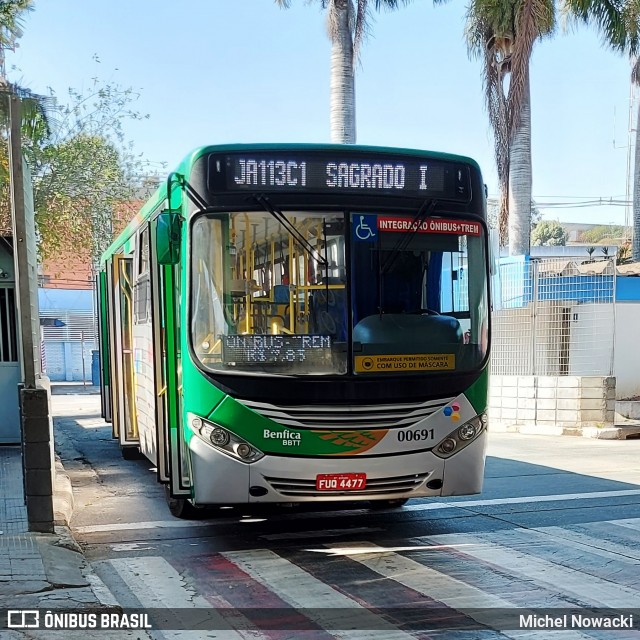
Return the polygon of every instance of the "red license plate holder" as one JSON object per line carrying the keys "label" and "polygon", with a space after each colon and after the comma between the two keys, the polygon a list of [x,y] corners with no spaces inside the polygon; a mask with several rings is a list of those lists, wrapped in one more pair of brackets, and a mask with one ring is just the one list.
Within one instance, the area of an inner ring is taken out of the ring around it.
{"label": "red license plate holder", "polygon": [[366,486],[366,473],[339,473],[337,474],[318,474],[316,477],[316,491],[355,491],[364,489]]}

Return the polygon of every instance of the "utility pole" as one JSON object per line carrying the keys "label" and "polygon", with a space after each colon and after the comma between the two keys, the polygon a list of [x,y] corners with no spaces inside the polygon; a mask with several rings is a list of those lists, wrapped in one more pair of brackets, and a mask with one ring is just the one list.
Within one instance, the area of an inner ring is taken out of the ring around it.
{"label": "utility pole", "polygon": [[40,334],[37,292],[37,258],[35,250],[35,222],[33,214],[32,186],[27,167],[23,160],[21,134],[21,99],[13,94],[9,94],[10,136],[9,140],[11,197],[15,274],[17,295],[18,333],[20,340],[20,357],[22,368],[22,383],[19,388],[22,437],[22,454],[24,478],[24,492],[30,531],[54,532],[53,490],[54,486],[54,464],[52,419],[49,408],[49,391],[41,383],[40,377],[39,338]]}
{"label": "utility pole", "polygon": [[14,245],[14,260],[16,276],[17,304],[19,315],[18,325],[20,344],[20,357],[22,369],[22,378],[25,389],[36,389],[36,365],[34,336],[32,329],[34,325],[30,279],[35,274],[29,273],[36,267],[35,276],[37,283],[37,266],[29,264],[29,257],[27,219],[25,207],[25,186],[30,189],[30,185],[25,185],[21,139],[21,101],[19,97],[10,94],[9,98],[10,128],[10,175],[12,207],[12,218]]}

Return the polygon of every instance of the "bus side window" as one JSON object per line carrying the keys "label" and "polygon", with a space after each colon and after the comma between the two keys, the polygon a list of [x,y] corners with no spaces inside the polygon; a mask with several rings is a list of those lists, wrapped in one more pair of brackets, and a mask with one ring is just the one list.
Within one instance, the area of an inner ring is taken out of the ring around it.
{"label": "bus side window", "polygon": [[138,238],[135,280],[134,288],[135,292],[134,322],[138,324],[149,322],[151,315],[151,305],[149,249],[149,228],[147,225],[142,231]]}

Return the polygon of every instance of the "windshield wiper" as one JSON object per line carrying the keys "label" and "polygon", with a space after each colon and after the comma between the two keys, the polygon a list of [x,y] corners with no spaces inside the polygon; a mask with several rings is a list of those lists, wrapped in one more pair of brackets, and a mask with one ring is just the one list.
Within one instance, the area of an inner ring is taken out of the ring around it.
{"label": "windshield wiper", "polygon": [[309,255],[326,268],[328,267],[328,262],[304,237],[286,217],[283,212],[273,206],[266,196],[261,194],[254,196],[255,201],[260,205],[280,223],[297,241],[300,245]]}
{"label": "windshield wiper", "polygon": [[433,199],[424,202],[411,222],[409,229],[406,233],[401,235],[382,266],[379,273],[383,275],[389,271],[395,262],[400,252],[406,249],[420,228],[425,218],[432,214],[439,200]]}

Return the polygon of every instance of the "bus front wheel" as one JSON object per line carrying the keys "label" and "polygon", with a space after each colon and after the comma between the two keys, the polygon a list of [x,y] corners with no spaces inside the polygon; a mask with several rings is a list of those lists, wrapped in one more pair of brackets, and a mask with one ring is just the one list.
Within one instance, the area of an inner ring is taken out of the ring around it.
{"label": "bus front wheel", "polygon": [[133,446],[128,446],[124,447],[121,447],[121,452],[123,460],[137,460],[143,457],[138,447]]}
{"label": "bus front wheel", "polygon": [[375,509],[394,509],[399,508],[405,505],[408,501],[408,499],[388,499],[384,500],[376,500],[370,501],[370,508]]}
{"label": "bus front wheel", "polygon": [[185,519],[194,519],[198,514],[198,510],[191,503],[188,499],[179,497],[172,497],[168,485],[165,485],[165,498],[171,514],[176,518]]}

